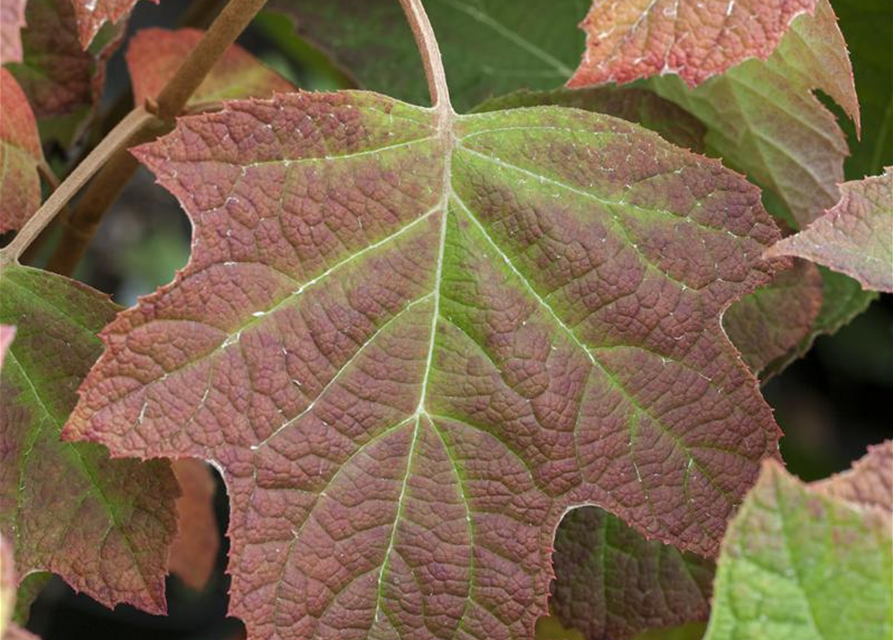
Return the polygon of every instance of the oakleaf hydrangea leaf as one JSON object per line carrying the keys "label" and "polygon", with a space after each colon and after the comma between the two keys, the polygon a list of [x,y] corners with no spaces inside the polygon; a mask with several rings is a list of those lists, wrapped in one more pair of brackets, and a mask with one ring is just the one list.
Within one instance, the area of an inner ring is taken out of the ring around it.
{"label": "oakleaf hydrangea leaf", "polygon": [[[132,81],[135,104],[142,104],[148,99],[157,96],[177,70],[185,57],[195,48],[202,37],[203,32],[195,29],[182,29],[174,31],[154,28],[138,31],[129,42],[126,57]],[[187,109],[200,110],[207,108],[223,100],[252,97],[263,98],[272,96],[274,92],[288,92],[295,89],[289,82],[268,68],[243,48],[233,44],[221,57],[189,100]]]}
{"label": "oakleaf hydrangea leaf", "polygon": [[[746,640],[820,640],[824,639],[875,640],[892,636],[891,614],[893,604],[893,519],[889,511],[883,515],[799,482],[774,461],[769,461],[729,528],[719,558],[712,615],[705,640],[741,639]],[[893,468],[888,464],[877,469],[887,477],[884,487],[891,487]],[[887,495],[888,505],[893,495]]]}
{"label": "oakleaf hydrangea leaf", "polygon": [[866,289],[893,292],[893,168],[888,167],[883,175],[841,184],[841,201],[804,230],[779,242],[768,251],[770,255],[792,255],[812,260],[857,279]]}
{"label": "oakleaf hydrangea leaf", "polygon": [[766,59],[770,56],[796,16],[814,11],[816,0],[624,0],[620,1],[594,0],[591,10],[581,25],[587,36],[586,50],[582,62],[568,84],[574,88],[613,81],[622,83],[654,75],[677,74],[691,87],[750,58]]}
{"label": "oakleaf hydrangea leaf", "polygon": [[867,455],[855,462],[852,468],[822,481],[812,484],[814,488],[835,497],[866,508],[875,508],[887,512],[888,516],[893,516],[893,453],[893,441],[886,441],[878,445],[870,446]]}
{"label": "oakleaf hydrangea leaf", "polygon": [[793,268],[777,273],[770,284],[765,285],[733,304],[723,316],[723,326],[732,341],[741,353],[744,360],[754,372],[761,373],[769,367],[771,373],[777,373],[780,365],[770,366],[788,356],[813,330],[822,306],[823,283],[821,274],[813,264],[806,261],[796,260]]}
{"label": "oakleaf hydrangea leaf", "polygon": [[[564,84],[573,72],[584,46],[583,34],[574,27],[585,16],[589,0],[523,0],[425,0],[424,6],[439,39],[445,67],[455,94],[452,101],[460,111],[468,110],[485,99],[519,89],[553,89]],[[323,50],[361,87],[378,91],[410,102],[425,104],[428,99],[427,82],[420,66],[406,63],[418,60],[416,45],[397,0],[328,0],[324,2],[296,2],[292,0],[271,0],[269,8],[290,17],[298,34]]]}
{"label": "oakleaf hydrangea leaf", "polygon": [[[73,6],[77,21],[77,32],[82,48],[86,50],[90,46],[100,29],[106,22],[115,23],[127,16],[136,4],[138,0],[69,0]],[[151,0],[157,4],[159,0]]]}
{"label": "oakleaf hydrangea leaf", "polygon": [[201,461],[193,459],[181,459],[173,462],[172,467],[181,491],[181,495],[176,502],[178,525],[177,535],[171,547],[168,565],[170,572],[175,574],[187,585],[196,590],[204,589],[213,574],[220,545],[220,538],[213,503],[215,483],[211,470]]}
{"label": "oakleaf hydrangea leaf", "polygon": [[0,272],[0,322],[16,325],[16,336],[4,359],[0,382],[0,529],[13,543],[19,580],[39,569],[55,572],[73,587],[108,606],[124,601],[151,612],[165,611],[164,586],[168,548],[176,530],[174,500],[179,490],[166,461],[109,460],[106,449],[91,443],[60,443],[58,434],[76,400],[76,389],[102,348],[95,333],[115,316],[115,308],[104,295],[73,281],[43,271],[10,265]]}
{"label": "oakleaf hydrangea leaf", "polygon": [[648,536],[708,555],[715,553],[727,520],[765,457],[777,455],[779,431],[750,374],[720,329],[720,313],[731,301],[766,281],[780,264],[762,261],[761,254],[780,235],[754,187],[716,162],[678,148],[634,124],[580,110],[542,107],[460,116],[362,92],[280,95],[269,101],[230,102],[222,112],[182,118],[172,134],[135,152],[187,209],[195,227],[191,260],[175,281],[121,314],[100,334],[107,348],[85,381],[64,437],[104,442],[118,455],[200,457],[222,469],[231,501],[231,612],[245,621],[250,635],[264,638],[451,637],[528,638],[547,607],[553,536],[562,514],[573,505],[598,504]]}
{"label": "oakleaf hydrangea leaf", "polygon": [[6,68],[0,68],[0,168],[0,233],[20,228],[37,209],[41,201],[40,179],[37,166],[43,160],[43,156],[35,118],[27,99],[12,74]]}
{"label": "oakleaf hydrangea leaf", "polygon": [[837,185],[844,181],[843,162],[849,152],[846,139],[834,116],[813,93],[817,88],[829,95],[858,123],[859,110],[847,48],[828,0],[818,0],[814,15],[802,15],[794,20],[788,33],[768,61],[750,60],[694,89],[687,88],[675,77],[652,78],[649,83],[660,95],[675,102],[700,119],[708,128],[706,139],[709,154],[722,157],[725,164],[744,173],[778,199],[797,227],[802,228],[835,203],[839,197]]}
{"label": "oakleaf hydrangea leaf", "polygon": [[[6,539],[0,534],[0,640],[33,640],[37,637],[23,629],[12,621],[12,615],[15,610],[17,581],[12,548]],[[0,359],[1,361],[5,347],[2,340],[4,326],[0,325]],[[6,335],[13,335],[9,331]]]}
{"label": "oakleaf hydrangea leaf", "polygon": [[522,90],[487,100],[475,108],[474,112],[478,113],[523,107],[554,105],[581,109],[614,116],[633,122],[659,133],[664,139],[679,146],[699,152],[703,151],[706,129],[698,119],[673,103],[646,89],[627,87],[606,86],[586,89],[571,90],[563,88],[550,91],[534,91]]}
{"label": "oakleaf hydrangea leaf", "polygon": [[106,62],[116,50],[124,28],[106,27],[87,51],[83,50],[78,39],[75,5],[83,0],[28,0],[26,7],[27,28],[22,32],[24,54],[22,62],[7,65],[21,86],[35,112],[42,140],[58,140],[66,149],[75,141],[91,118],[100,101],[105,75]]}
{"label": "oakleaf hydrangea leaf", "polygon": [[26,0],[0,0],[0,65],[9,62],[20,62],[22,58],[22,47],[20,31],[26,24],[25,15],[25,6]]}
{"label": "oakleaf hydrangea leaf", "polygon": [[587,640],[626,640],[647,629],[670,627],[691,621],[707,619],[713,573],[713,563],[656,541],[649,541],[615,517],[596,507],[586,507],[570,512],[562,522],[555,536],[554,568],[557,578],[552,584],[551,609],[564,625],[581,631]]}

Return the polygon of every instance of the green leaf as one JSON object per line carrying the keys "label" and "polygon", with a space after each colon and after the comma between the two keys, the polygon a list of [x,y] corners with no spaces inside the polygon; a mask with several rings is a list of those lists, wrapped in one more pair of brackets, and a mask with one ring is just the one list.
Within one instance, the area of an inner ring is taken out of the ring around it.
{"label": "green leaf", "polygon": [[106,449],[93,443],[60,443],[59,433],[77,399],[76,389],[103,347],[95,333],[113,318],[116,310],[106,296],[77,283],[49,273],[25,267],[9,266],[0,271],[0,323],[16,326],[16,336],[4,359],[0,380],[0,531],[13,542],[19,579],[35,571],[46,570],[59,574],[66,582],[108,606],[125,602],[156,613],[165,611],[164,586],[168,548],[176,531],[174,501],[179,489],[166,461],[109,460]]}
{"label": "green leaf", "polygon": [[[425,6],[438,38],[456,107],[463,112],[488,98],[522,88],[552,89],[563,85],[571,75],[583,52],[583,35],[575,26],[586,14],[588,0],[525,0],[426,0]],[[324,2],[295,2],[291,0],[273,0],[268,7],[293,18],[297,33],[326,51],[361,87],[378,91],[409,102],[424,104],[428,99],[428,90],[412,34],[397,0],[328,0]]]}
{"label": "green leaf", "polygon": [[[759,479],[733,521],[724,540],[718,565],[713,608],[705,640],[820,640],[842,638],[850,640],[874,640],[891,637],[891,611],[893,607],[893,545],[891,512],[842,498],[826,486],[806,486],[785,472],[777,462],[767,462]],[[889,443],[872,451],[860,472],[871,474],[865,481],[877,492],[886,492],[883,499],[888,507],[893,503],[890,453],[873,463],[872,458],[890,447]]]}
{"label": "green leaf", "polygon": [[893,293],[893,167],[888,167],[882,175],[841,184],[841,200],[806,229],[782,240],[769,250],[768,255],[789,255],[809,259],[855,278],[867,289]]}
{"label": "green leaf", "polygon": [[250,634],[270,639],[408,634],[526,639],[547,607],[553,534],[567,508],[596,503],[645,535],[707,555],[716,551],[725,524],[766,457],[777,455],[778,430],[753,378],[721,330],[720,315],[729,303],[769,279],[781,262],[764,262],[761,253],[780,236],[755,187],[717,162],[678,148],[637,125],[576,109],[533,107],[465,116],[408,105],[373,93],[343,92],[334,94],[299,93],[229,104],[218,113],[181,118],[174,133],[135,152],[183,204],[195,225],[191,261],[173,282],[122,314],[101,335],[108,349],[89,373],[64,437],[106,443],[116,455],[201,457],[221,468],[231,499],[231,612],[244,620]]}
{"label": "green leaf", "polygon": [[571,512],[563,519],[555,537],[554,567],[556,578],[552,585],[551,611],[565,626],[579,630],[587,640],[627,640],[648,629],[671,627],[688,622],[707,620],[714,569],[712,562],[655,541],[649,541],[614,516],[596,507],[585,507]]}
{"label": "green leaf", "polygon": [[4,68],[0,68],[0,168],[0,233],[19,228],[30,218],[40,205],[41,200],[40,179],[37,166],[44,160],[34,115],[26,98],[14,77]]}

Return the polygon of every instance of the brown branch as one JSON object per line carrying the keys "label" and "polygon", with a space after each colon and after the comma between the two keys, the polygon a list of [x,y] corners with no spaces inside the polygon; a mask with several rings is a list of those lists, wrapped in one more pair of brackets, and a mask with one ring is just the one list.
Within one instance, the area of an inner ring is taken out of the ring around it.
{"label": "brown branch", "polygon": [[116,199],[138,166],[126,148],[157,137],[164,129],[173,126],[174,120],[217,61],[242,32],[267,0],[230,0],[194,49],[167,83],[151,106],[152,113],[139,105],[79,164],[5,249],[0,250],[0,264],[17,260],[25,249],[92,176],[100,171],[71,216],[64,235],[57,248],[57,254],[71,254],[71,256],[55,255],[50,259],[51,270],[70,275],[96,230],[103,214]]}

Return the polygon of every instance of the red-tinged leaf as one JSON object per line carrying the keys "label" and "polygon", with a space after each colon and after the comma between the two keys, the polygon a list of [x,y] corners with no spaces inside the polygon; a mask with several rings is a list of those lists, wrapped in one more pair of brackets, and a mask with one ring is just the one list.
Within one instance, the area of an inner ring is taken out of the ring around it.
{"label": "red-tinged leaf", "polygon": [[[138,32],[129,42],[126,58],[132,81],[135,103],[140,104],[157,95],[179,67],[183,60],[202,38],[203,32],[195,29],[182,29],[175,31],[160,29],[146,29]],[[189,100],[188,109],[198,111],[225,100],[253,97],[258,98],[270,97],[276,92],[288,92],[295,89],[289,82],[268,68],[240,46],[232,45],[223,55]]]}
{"label": "red-tinged leaf", "polygon": [[22,33],[24,54],[22,63],[7,65],[28,98],[37,119],[42,139],[59,141],[65,147],[70,146],[88,123],[99,103],[105,76],[105,63],[116,50],[124,29],[106,29],[88,51],[83,51],[78,40],[74,9],[71,0],[28,0],[26,8],[27,27]]}
{"label": "red-tinged leaf", "polygon": [[750,58],[766,59],[770,56],[796,16],[814,11],[816,0],[624,0],[620,1],[594,0],[592,8],[581,26],[587,37],[586,49],[581,64],[567,85],[577,87],[614,81],[622,83],[655,75],[677,74],[691,87]]}
{"label": "red-tinged leaf", "polygon": [[37,209],[41,202],[40,180],[38,166],[43,158],[36,122],[27,99],[12,74],[4,68],[0,68],[0,168],[0,233],[20,228]]}
{"label": "red-tinged leaf", "polygon": [[106,443],[117,455],[201,457],[222,468],[231,501],[231,609],[257,638],[345,638],[400,634],[424,637],[530,637],[537,617],[547,612],[553,533],[567,507],[596,502],[649,536],[706,554],[715,552],[727,519],[765,457],[777,455],[778,430],[751,374],[720,330],[720,313],[731,301],[767,280],[777,265],[759,257],[779,235],[755,188],[717,162],[674,147],[649,131],[617,119],[573,109],[542,107],[457,116],[362,92],[280,95],[270,101],[231,102],[222,112],[181,118],[176,132],[135,152],[186,207],[195,229],[191,261],[176,280],[122,314],[101,333],[108,349],[89,373],[64,437]]}
{"label": "red-tinged leaf", "polygon": [[812,485],[815,489],[864,508],[876,508],[886,513],[888,517],[893,515],[893,456],[893,441],[888,441],[869,447],[867,455],[855,462],[851,469]]}
{"label": "red-tinged leaf", "polygon": [[20,62],[22,58],[22,47],[20,31],[26,24],[25,15],[25,0],[0,0],[0,65],[9,62]]}
{"label": "red-tinged leaf", "polygon": [[2,370],[3,361],[8,348],[15,336],[15,327],[7,325],[0,325],[0,370]]}
{"label": "red-tinged leaf", "polygon": [[[821,485],[804,485],[774,461],[767,461],[757,482],[729,527],[718,563],[713,609],[705,640],[762,640],[778,638],[872,640],[891,637],[893,626],[893,514],[827,492]],[[883,487],[893,487],[893,469],[885,455],[872,461],[873,453],[861,462],[863,474],[870,466],[874,477],[883,476]]]}
{"label": "red-tinged leaf", "polygon": [[95,333],[113,318],[116,309],[104,295],[75,282],[43,271],[10,265],[0,272],[0,323],[16,324],[16,338],[7,352],[0,378],[0,532],[14,542],[19,580],[39,569],[56,572],[74,588],[109,606],[124,602],[155,613],[165,611],[164,586],[168,549],[176,529],[174,502],[178,490],[167,461],[109,460],[107,450],[95,444],[59,442],[59,432],[76,400],[76,388],[102,348]]}
{"label": "red-tinged leaf", "polygon": [[714,568],[712,562],[655,541],[650,542],[615,517],[596,507],[588,507],[571,511],[563,520],[555,536],[554,568],[557,578],[552,584],[552,611],[564,625],[581,631],[585,640],[627,640],[648,629],[668,627],[707,619]]}
{"label": "red-tinged leaf", "polygon": [[[69,0],[73,6],[77,21],[77,30],[81,47],[85,50],[90,46],[100,29],[106,22],[117,23],[123,18],[128,15],[136,4],[138,0]],[[159,0],[151,0],[157,4]]]}
{"label": "red-tinged leaf", "polygon": [[[36,636],[21,627],[13,621],[12,615],[16,608],[16,596],[18,580],[16,575],[13,557],[13,550],[5,537],[0,534],[0,640],[38,640]],[[0,342],[0,359],[5,348]]]}
{"label": "red-tinged leaf", "polygon": [[841,201],[804,230],[779,242],[767,252],[771,256],[790,255],[808,259],[855,278],[867,289],[893,292],[893,168],[887,168],[883,175],[841,184]]}
{"label": "red-tinged leaf", "polygon": [[178,576],[187,585],[197,590],[203,590],[213,574],[220,545],[220,538],[213,503],[215,484],[212,472],[202,461],[191,459],[183,459],[173,462],[172,467],[181,490],[181,495],[177,500],[178,533],[171,548],[168,566],[170,571]]}
{"label": "red-tinged leaf", "polygon": [[843,164],[848,152],[846,139],[833,114],[827,110],[812,92],[818,89],[833,97],[858,124],[859,111],[850,62],[833,10],[827,0],[819,0],[814,14],[797,17],[776,51],[767,61],[750,60],[694,89],[688,89],[675,77],[652,78],[649,83],[660,95],[675,102],[700,119],[708,128],[706,139],[708,154],[721,157],[725,164],[744,173],[778,199],[795,226],[803,228],[839,199],[837,184],[843,181]]}
{"label": "red-tinged leaf", "polygon": [[823,281],[818,269],[810,262],[797,260],[792,269],[778,273],[771,282],[733,304],[723,316],[723,325],[729,337],[741,353],[744,360],[756,373],[761,373],[768,368],[770,373],[777,373],[781,366],[772,364],[786,359],[812,332],[822,306]]}

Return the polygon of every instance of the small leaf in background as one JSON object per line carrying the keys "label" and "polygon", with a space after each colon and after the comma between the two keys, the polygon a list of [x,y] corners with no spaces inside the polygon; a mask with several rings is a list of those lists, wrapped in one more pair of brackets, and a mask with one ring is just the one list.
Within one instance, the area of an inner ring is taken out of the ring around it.
{"label": "small leaf in background", "polygon": [[22,48],[20,31],[25,25],[25,8],[26,0],[0,0],[0,65],[9,62],[20,62],[22,58]]}
{"label": "small leaf in background", "polygon": [[622,83],[655,75],[677,74],[691,87],[750,58],[766,59],[770,56],[796,16],[814,11],[816,0],[629,0],[612,1],[595,0],[589,13],[581,25],[587,36],[586,49],[582,62],[568,84],[574,88],[615,81]]}
{"label": "small leaf in background", "polygon": [[[196,46],[203,36],[203,32],[195,29],[182,29],[174,31],[154,28],[138,31],[129,41],[126,58],[131,78],[135,104],[142,104],[148,99],[157,96],[179,67],[183,60]],[[294,87],[286,80],[268,68],[239,45],[232,45],[222,56],[189,100],[188,109],[193,111],[205,109],[221,101],[238,98],[267,98],[278,92],[294,91]]]}
{"label": "small leaf in background", "polygon": [[[12,615],[16,608],[16,592],[18,580],[14,564],[13,551],[10,544],[4,536],[0,534],[0,640],[37,640],[36,636],[18,626],[12,619]],[[4,345],[0,341],[0,361],[3,357]],[[2,326],[0,326],[0,335],[2,335]]]}
{"label": "small leaf in background", "polygon": [[14,75],[28,98],[38,122],[41,138],[45,142],[54,140],[67,149],[80,135],[98,107],[104,83],[106,62],[116,50],[124,33],[123,27],[110,26],[102,30],[88,51],[81,50],[72,0],[28,0],[26,7],[27,27],[21,31],[24,53],[22,62],[5,65]]}
{"label": "small leaf in background", "polygon": [[44,160],[35,118],[27,99],[12,74],[6,68],[0,68],[0,168],[0,233],[18,229],[31,217],[41,204],[41,192],[38,165]]}
{"label": "small leaf in background", "polygon": [[887,168],[883,175],[840,184],[841,199],[836,205],[802,231],[779,242],[766,253],[772,256],[789,255],[808,259],[855,278],[867,289],[893,293],[893,168]]}
{"label": "small leaf in background", "polygon": [[223,468],[231,502],[231,609],[257,637],[302,638],[429,628],[434,635],[527,636],[547,609],[553,533],[568,506],[596,502],[647,534],[707,554],[715,552],[728,518],[765,457],[776,456],[779,432],[751,374],[721,331],[719,314],[732,301],[768,280],[781,263],[761,261],[761,253],[780,236],[755,187],[717,163],[671,145],[653,133],[621,120],[575,109],[541,107],[449,117],[374,93],[288,94],[266,101],[231,102],[220,112],[180,118],[176,132],[135,152],[183,204],[194,224],[192,260],[171,283],[122,314],[101,334],[108,349],[89,374],[64,437],[106,443],[117,455],[202,457]]}
{"label": "small leaf in background", "polygon": [[[583,35],[575,26],[585,15],[589,0],[523,0],[427,0],[424,4],[439,41],[456,108],[464,112],[488,98],[519,89],[553,89],[561,86],[570,77],[583,49]],[[292,0],[271,0],[269,9],[293,18],[297,33],[328,53],[359,86],[416,104],[428,104],[428,90],[412,34],[397,0],[328,0],[324,2],[296,2]]]}
{"label": "small leaf in background", "polygon": [[648,84],[662,96],[675,102],[700,119],[707,127],[706,142],[709,154],[721,157],[725,164],[744,173],[779,200],[783,211],[774,213],[792,216],[788,221],[801,229],[835,203],[839,197],[837,185],[844,181],[843,163],[848,153],[846,139],[836,119],[812,93],[816,88],[826,93],[845,109],[848,115],[858,121],[859,112],[851,65],[833,10],[827,0],[818,0],[814,15],[802,15],[794,20],[788,33],[768,61],[750,60],[693,89],[686,88],[679,79],[669,76],[651,79]]}
{"label": "small leaf in background", "polygon": [[889,444],[872,449],[854,471],[888,493],[881,497],[886,509],[846,500],[847,494],[838,494],[826,484],[805,485],[787,473],[777,462],[767,461],[757,483],[734,518],[724,539],[718,565],[713,608],[705,640],[821,640],[825,639],[874,640],[891,637],[891,612],[893,605],[893,495],[888,492],[893,483]]}
{"label": "small leaf in background", "polygon": [[176,531],[174,499],[179,493],[167,461],[110,460],[103,446],[59,442],[59,432],[76,400],[77,387],[102,348],[96,333],[114,317],[116,308],[107,297],[81,284],[47,272],[10,265],[0,272],[0,323],[16,325],[16,337],[7,353],[0,379],[0,531],[14,542],[19,577],[40,569],[55,572],[76,589],[109,606],[125,602],[155,613],[165,611],[164,586],[168,548]]}
{"label": "small leaf in background", "polygon": [[[77,21],[77,32],[82,49],[87,50],[105,23],[117,23],[131,11],[136,4],[138,0],[68,0],[73,6]],[[159,0],[151,0],[157,4]]]}
{"label": "small leaf in background", "polygon": [[213,473],[203,461],[192,459],[180,459],[172,462],[172,468],[181,490],[181,495],[176,502],[178,526],[177,535],[171,547],[168,568],[188,586],[199,591],[205,588],[213,574],[220,545],[220,537],[213,504],[215,485]]}
{"label": "small leaf in background", "polygon": [[[796,260],[792,269],[777,273],[771,282],[731,305],[723,317],[723,326],[732,341],[741,353],[744,360],[757,375],[769,368],[771,374],[778,373],[779,365],[770,367],[774,362],[786,358],[813,330],[822,306],[822,276],[814,264],[804,260]],[[765,383],[766,376],[760,376]]]}
{"label": "small leaf in background", "polygon": [[614,516],[597,507],[585,507],[569,512],[562,521],[555,538],[553,560],[556,577],[552,584],[551,611],[565,626],[581,631],[584,640],[627,640],[648,629],[669,627],[707,619],[714,568],[712,562],[655,541],[649,541]]}

